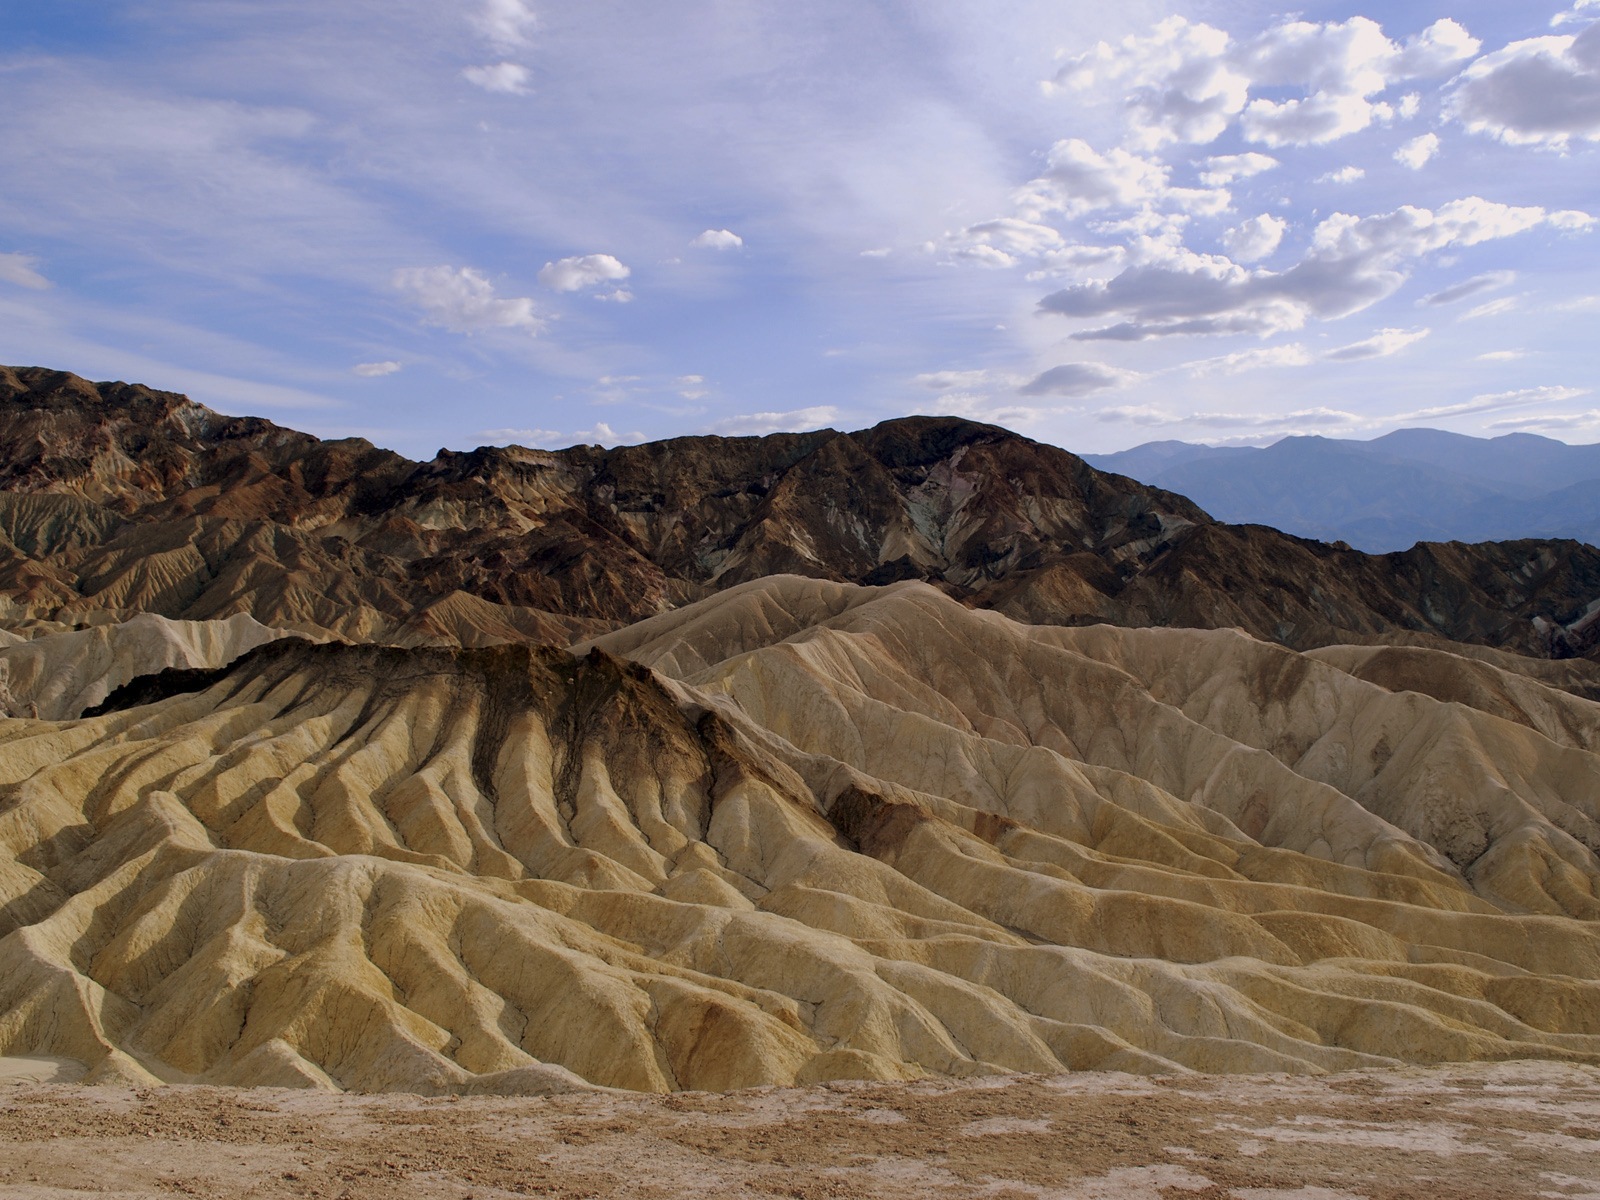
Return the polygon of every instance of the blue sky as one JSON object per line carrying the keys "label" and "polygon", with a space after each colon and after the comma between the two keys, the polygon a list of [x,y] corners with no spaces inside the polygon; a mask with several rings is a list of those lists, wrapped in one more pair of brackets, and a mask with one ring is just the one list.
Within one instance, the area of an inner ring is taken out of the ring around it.
{"label": "blue sky", "polygon": [[731,0],[274,0],[60,0],[0,10],[0,360],[149,383],[327,436],[357,434],[415,456],[502,440],[541,445],[868,424],[913,412],[951,412],[996,422],[1085,453],[1161,438],[1259,442],[1298,432],[1363,438],[1421,423],[1481,435],[1524,429],[1576,441],[1600,440],[1600,225],[1600,2],[1311,4],[1291,12],[1248,0],[1094,5],[1028,0],[822,0],[800,5]]}

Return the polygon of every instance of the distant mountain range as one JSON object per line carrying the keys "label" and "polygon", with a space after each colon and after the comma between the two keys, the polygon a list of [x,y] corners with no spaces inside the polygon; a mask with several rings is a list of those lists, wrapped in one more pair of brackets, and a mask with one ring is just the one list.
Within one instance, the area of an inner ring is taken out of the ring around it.
{"label": "distant mountain range", "polygon": [[1529,538],[1571,538],[1600,545],[1600,445],[1574,445],[1522,432],[1488,440],[1432,429],[1405,429],[1368,441],[1292,436],[1266,448],[1212,447],[1176,441],[1156,441],[1114,454],[1083,456],[1092,466],[1190,497],[1219,521],[1264,524],[1302,536],[1346,543],[1375,554],[1407,549],[1419,541],[1484,541]]}

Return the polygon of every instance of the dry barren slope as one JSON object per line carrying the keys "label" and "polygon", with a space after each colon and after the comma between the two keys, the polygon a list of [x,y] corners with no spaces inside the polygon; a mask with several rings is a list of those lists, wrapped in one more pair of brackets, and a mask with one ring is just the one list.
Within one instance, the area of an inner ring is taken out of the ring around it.
{"label": "dry barren slope", "polygon": [[1315,1071],[1376,1064],[1532,1057],[1600,1063],[1599,707],[1500,666],[1429,650],[1390,664],[1365,647],[1303,655],[1234,632],[1031,627],[968,609],[920,582],[871,589],[782,576],[746,584],[567,652],[518,646],[454,651],[273,642],[205,689],[75,722],[0,721],[0,1054],[60,1055],[87,1063],[93,1077],[432,1091],[536,1091],[593,1084],[651,1091],[820,1080],[1093,1068]]}
{"label": "dry barren slope", "polygon": [[[929,582],[970,605],[1038,623],[1237,628],[1297,648],[1397,637],[1470,642],[1548,658],[1600,657],[1600,550],[1574,542],[1422,545],[1400,555],[1372,556],[1255,527],[1221,526],[1185,498],[1093,469],[1076,456],[996,427],[950,418],[904,418],[852,433],[824,430],[759,438],[686,437],[628,447],[486,448],[414,462],[356,439],[325,441],[257,419],[225,417],[179,395],[33,368],[0,368],[0,621],[29,618],[78,623],[145,612],[188,621],[247,614],[266,625],[390,643],[476,645],[583,637],[779,571],[868,586],[912,578]],[[1583,683],[1600,698],[1600,666]]]}

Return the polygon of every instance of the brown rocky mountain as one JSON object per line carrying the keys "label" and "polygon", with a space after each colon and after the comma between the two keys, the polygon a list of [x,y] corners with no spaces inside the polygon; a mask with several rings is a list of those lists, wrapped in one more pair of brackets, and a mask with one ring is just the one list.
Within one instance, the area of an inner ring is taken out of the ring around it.
{"label": "brown rocky mountain", "polygon": [[358,441],[328,442],[144,389],[28,369],[0,375],[0,1074],[49,1068],[91,1080],[517,1094],[613,1087],[649,1091],[1085,1070],[1290,1072],[1530,1057],[1600,1067],[1600,667],[1594,660],[1596,551],[1570,543],[1426,546],[1384,558],[1213,521],[1182,498],[1094,471],[1074,456],[983,424],[914,418],[859,432],[672,441],[612,450],[488,449],[416,463]]}
{"label": "brown rocky mountain", "polygon": [[1576,542],[1421,545],[1408,552],[1376,557],[1259,528],[1220,525],[1184,498],[1094,470],[1075,456],[998,428],[950,418],[905,418],[852,434],[829,430],[755,438],[691,437],[616,449],[484,448],[416,463],[360,440],[324,441],[253,418],[228,418],[175,394],[33,368],[0,369],[0,604],[8,619],[76,624],[143,613],[194,621],[246,613],[264,624],[402,644],[492,644],[530,637],[559,642],[670,609],[738,583],[780,572],[869,585],[904,579],[927,580],[964,603],[1037,623],[1236,627],[1295,648],[1364,641],[1465,642],[1547,658],[1594,657],[1600,652],[1600,551]]}

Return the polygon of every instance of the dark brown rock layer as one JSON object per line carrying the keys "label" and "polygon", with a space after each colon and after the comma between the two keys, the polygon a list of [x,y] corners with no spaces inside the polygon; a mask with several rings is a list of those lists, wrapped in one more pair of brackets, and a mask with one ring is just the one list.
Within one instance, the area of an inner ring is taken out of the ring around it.
{"label": "dark brown rock layer", "polygon": [[202,619],[247,611],[264,622],[409,643],[484,644],[521,638],[561,640],[664,610],[736,583],[779,572],[868,584],[923,578],[970,604],[1040,623],[1238,627],[1300,649],[1338,641],[1451,639],[1550,658],[1600,655],[1600,550],[1574,541],[1426,545],[1379,557],[1255,527],[1222,526],[1182,497],[1092,469],[1074,455],[994,427],[951,418],[905,418],[849,435],[830,430],[756,438],[690,437],[615,449],[484,448],[417,463],[358,439],[324,441],[253,418],[227,418],[178,395],[36,368],[0,369],[0,593],[19,616],[84,621],[97,610]]}

